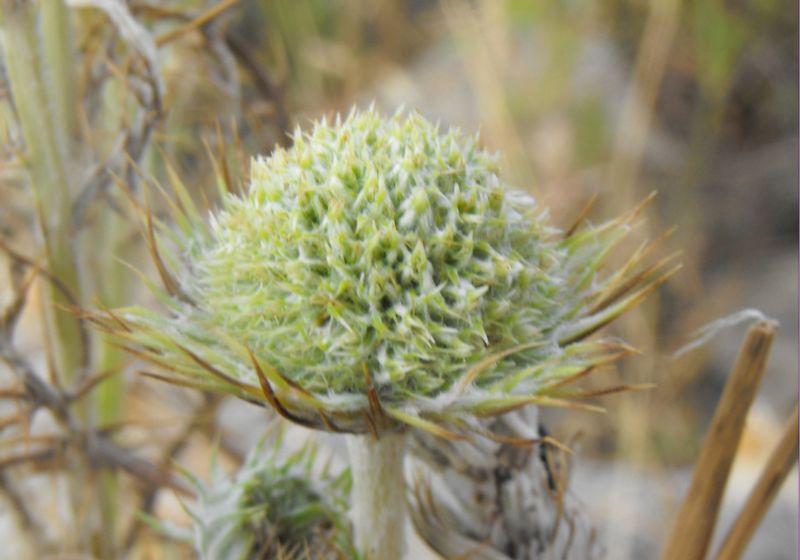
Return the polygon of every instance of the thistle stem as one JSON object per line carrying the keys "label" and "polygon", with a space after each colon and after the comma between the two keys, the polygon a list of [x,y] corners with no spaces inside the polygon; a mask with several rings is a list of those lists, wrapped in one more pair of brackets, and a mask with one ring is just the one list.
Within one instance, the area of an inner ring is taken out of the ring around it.
{"label": "thistle stem", "polygon": [[405,525],[406,519],[405,486],[403,468],[406,440],[406,434],[384,434],[377,440],[369,436],[351,435],[346,438],[353,480],[351,515],[355,530],[355,540],[364,560],[401,560],[405,549]]}

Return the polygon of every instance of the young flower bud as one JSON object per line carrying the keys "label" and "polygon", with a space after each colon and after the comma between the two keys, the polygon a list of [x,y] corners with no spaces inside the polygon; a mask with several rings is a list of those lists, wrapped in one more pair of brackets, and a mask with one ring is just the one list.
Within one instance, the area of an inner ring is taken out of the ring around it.
{"label": "young flower bud", "polygon": [[352,542],[351,529],[347,517],[347,500],[350,490],[350,474],[346,471],[335,477],[325,473],[313,473],[315,454],[313,448],[307,447],[287,458],[280,458],[275,448],[269,453],[262,453],[260,447],[249,455],[242,467],[230,478],[215,465],[213,480],[209,484],[190,478],[198,496],[197,503],[189,508],[193,522],[193,542],[199,557],[204,560],[232,559],[253,560],[272,558],[291,560],[321,559],[330,560],[351,560],[358,557]]}

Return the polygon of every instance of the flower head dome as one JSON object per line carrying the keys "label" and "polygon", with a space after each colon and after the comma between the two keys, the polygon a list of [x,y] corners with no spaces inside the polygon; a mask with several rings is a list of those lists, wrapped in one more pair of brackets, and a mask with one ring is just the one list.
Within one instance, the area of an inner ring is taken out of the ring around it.
{"label": "flower head dome", "polygon": [[169,314],[128,307],[98,320],[139,354],[171,371],[170,380],[203,388],[230,392],[252,401],[267,402],[285,416],[301,424],[347,432],[377,432],[409,424],[444,435],[443,423],[463,421],[470,416],[496,414],[530,402],[559,404],[566,380],[593,366],[614,359],[624,352],[622,345],[584,338],[641,300],[665,276],[658,267],[632,274],[645,251],[640,251],[617,273],[604,275],[600,266],[609,249],[630,229],[636,213],[596,227],[575,228],[565,234],[550,225],[547,214],[529,196],[503,183],[496,158],[479,147],[477,140],[453,130],[444,132],[415,113],[385,119],[372,109],[329,124],[323,119],[307,134],[296,133],[292,147],[252,161],[250,183],[245,193],[225,195],[220,209],[204,220],[179,186],[175,231],[159,224],[159,239],[150,221],[149,240],[167,290],[163,295]]}

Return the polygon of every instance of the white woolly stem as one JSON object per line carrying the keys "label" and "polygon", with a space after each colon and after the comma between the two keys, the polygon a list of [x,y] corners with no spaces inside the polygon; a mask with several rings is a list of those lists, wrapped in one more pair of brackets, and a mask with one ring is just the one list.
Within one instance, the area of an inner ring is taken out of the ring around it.
{"label": "white woolly stem", "polygon": [[405,549],[405,524],[406,520],[405,487],[403,468],[406,440],[406,434],[383,434],[378,441],[369,436],[347,436],[347,446],[350,459],[353,481],[351,515],[355,530],[356,543],[365,560],[401,560]]}

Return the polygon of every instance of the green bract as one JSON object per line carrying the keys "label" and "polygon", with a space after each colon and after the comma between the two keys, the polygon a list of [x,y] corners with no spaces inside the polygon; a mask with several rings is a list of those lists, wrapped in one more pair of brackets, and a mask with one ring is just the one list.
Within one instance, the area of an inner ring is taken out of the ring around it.
{"label": "green bract", "polygon": [[293,147],[252,161],[250,186],[243,194],[225,194],[221,208],[206,220],[194,207],[186,191],[176,182],[177,199],[172,202],[177,230],[149,221],[148,238],[167,292],[160,294],[169,311],[166,315],[136,308],[118,310],[94,319],[123,339],[132,351],[168,369],[174,382],[233,393],[249,400],[269,403],[285,416],[303,424],[351,432],[379,431],[405,423],[443,434],[442,422],[458,422],[473,414],[496,414],[527,403],[563,404],[566,380],[593,366],[613,360],[624,352],[622,345],[584,338],[641,300],[665,275],[656,267],[633,273],[647,251],[639,250],[617,274],[603,274],[600,266],[609,249],[629,231],[636,213],[596,227],[575,228],[566,234],[549,225],[548,216],[529,196],[503,183],[496,157],[479,148],[477,140],[454,131],[444,132],[414,113],[385,119],[370,110],[352,113],[343,121],[317,123],[309,134],[296,133]]}

